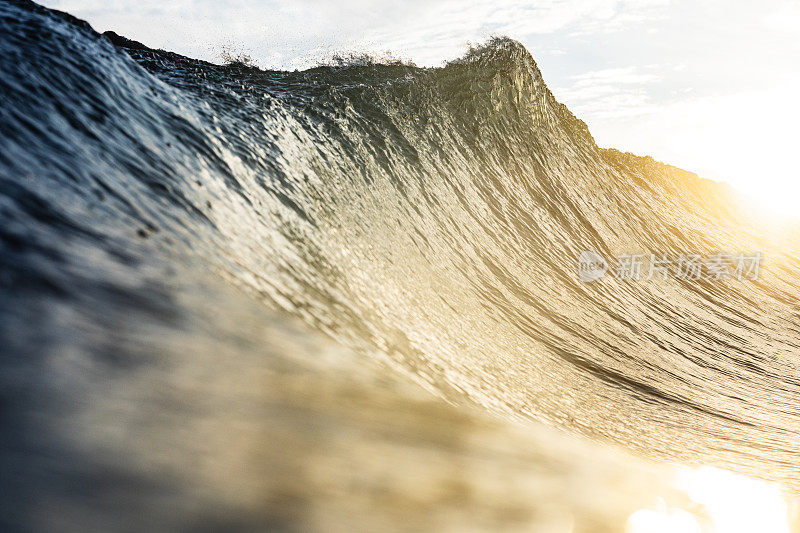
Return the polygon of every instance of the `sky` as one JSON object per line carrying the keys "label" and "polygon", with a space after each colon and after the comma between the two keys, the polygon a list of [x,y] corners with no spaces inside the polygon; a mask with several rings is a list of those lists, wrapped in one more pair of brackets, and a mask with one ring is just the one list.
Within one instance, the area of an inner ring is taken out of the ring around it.
{"label": "sky", "polygon": [[800,167],[793,161],[798,149],[800,118],[800,0],[407,0],[336,0],[234,0],[223,2],[208,0],[44,0],[46,6],[64,10],[89,21],[98,31],[111,30],[151,46],[219,63],[223,51],[249,54],[262,68],[307,68],[340,53],[390,54],[426,66],[438,66],[465,53],[470,43],[479,43],[492,36],[508,36],[521,42],[533,55],[555,97],[586,122],[599,145],[646,155],[697,173],[702,177],[731,183],[771,212],[800,216]]}

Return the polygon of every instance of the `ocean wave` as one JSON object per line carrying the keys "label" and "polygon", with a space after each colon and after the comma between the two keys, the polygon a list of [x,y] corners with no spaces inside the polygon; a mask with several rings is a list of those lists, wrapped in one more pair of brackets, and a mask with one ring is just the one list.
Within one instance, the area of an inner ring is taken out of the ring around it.
{"label": "ocean wave", "polygon": [[[719,466],[797,487],[800,323],[797,232],[779,238],[766,232],[732,190],[669,165],[597,146],[586,126],[552,95],[530,53],[515,40],[497,38],[436,69],[397,62],[347,61],[298,72],[263,71],[239,61],[219,66],[148,47],[111,33],[100,35],[76,18],[26,2],[0,2],[0,212],[0,267],[4,400],[9,425],[5,446],[30,458],[21,466],[4,459],[12,476],[34,494],[53,478],[81,483],[94,467],[113,480],[144,484],[148,496],[135,501],[144,510],[169,483],[226,481],[216,493],[185,500],[176,520],[202,516],[200,501],[217,500],[216,521],[247,506],[250,520],[290,529],[321,524],[295,521],[303,505],[330,513],[336,499],[316,500],[321,480],[293,490],[283,469],[307,460],[340,475],[349,455],[332,443],[340,437],[358,447],[357,431],[384,431],[366,406],[413,405],[413,421],[447,427],[430,435],[456,464],[462,451],[448,439],[472,439],[471,423],[483,427],[485,410],[511,421],[541,421],[663,461]],[[575,261],[586,249],[610,260],[625,253],[668,254],[761,251],[768,261],[757,280],[580,281]],[[301,446],[325,441],[339,451],[321,462],[319,449],[284,451],[279,441],[265,445],[276,457],[240,484],[207,466],[196,469],[172,452],[162,459],[176,478],[125,479],[113,454],[131,451],[137,474],[159,468],[162,446],[184,447],[158,412],[163,401],[178,431],[210,440],[208,450],[192,443],[192,453],[229,461],[236,472],[254,460],[259,436]],[[229,408],[233,425],[242,424],[247,452],[224,453],[214,446],[220,434],[182,426],[181,418],[225,433]],[[582,502],[579,524],[611,524],[625,513],[610,502],[600,518]],[[498,488],[485,505],[486,528],[514,525],[488,518],[508,492]],[[419,386],[450,403],[414,404]],[[269,493],[267,511],[253,515],[249,498]],[[369,451],[374,462],[392,439],[375,438]],[[562,437],[547,437],[543,455],[557,455]],[[477,500],[481,485],[470,477],[460,487]],[[170,526],[167,506],[150,518],[156,526]],[[590,461],[578,452],[564,460],[578,470]],[[152,426],[165,439],[135,443]],[[466,464],[478,462],[475,443],[465,444]],[[67,460],[76,463],[48,470],[46,458]],[[339,530],[355,524],[345,512],[336,518]],[[250,416],[276,421],[276,435]],[[78,503],[101,508],[93,492]],[[263,375],[260,383],[241,379],[252,370]],[[322,389],[343,407],[330,411]],[[388,457],[413,461],[416,449]],[[504,476],[517,459],[504,455]],[[394,491],[405,481],[399,478],[385,482]],[[152,376],[162,389],[137,381]],[[382,523],[367,514],[360,526]],[[283,490],[289,506],[278,512]],[[342,419],[347,429],[328,428]]]}

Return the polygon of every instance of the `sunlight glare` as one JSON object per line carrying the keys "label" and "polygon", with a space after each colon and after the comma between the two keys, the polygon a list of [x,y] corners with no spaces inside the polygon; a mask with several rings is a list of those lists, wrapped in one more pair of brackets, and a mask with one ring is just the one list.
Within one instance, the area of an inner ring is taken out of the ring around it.
{"label": "sunlight glare", "polygon": [[790,533],[789,509],[778,485],[755,480],[713,467],[703,467],[695,469],[680,469],[673,486],[686,494],[697,507],[692,513],[678,507],[669,507],[660,499],[654,509],[639,509],[628,518],[627,533],[699,533],[705,531],[713,531],[717,533]]}

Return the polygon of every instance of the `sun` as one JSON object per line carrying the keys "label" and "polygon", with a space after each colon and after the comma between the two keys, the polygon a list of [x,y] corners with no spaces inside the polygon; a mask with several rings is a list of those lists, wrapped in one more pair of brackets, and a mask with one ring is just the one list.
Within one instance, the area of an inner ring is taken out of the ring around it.
{"label": "sun", "polygon": [[761,184],[753,183],[746,185],[741,185],[736,187],[761,218],[774,222],[800,222],[800,186],[778,186],[767,183]]}

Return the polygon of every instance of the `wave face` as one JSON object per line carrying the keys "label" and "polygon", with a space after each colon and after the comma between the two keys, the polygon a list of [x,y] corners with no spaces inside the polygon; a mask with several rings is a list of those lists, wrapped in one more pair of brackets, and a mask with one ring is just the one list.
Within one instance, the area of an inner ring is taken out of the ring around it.
{"label": "wave face", "polygon": [[[406,480],[436,496],[439,508],[417,509],[420,525],[455,525],[449,496],[485,514],[464,524],[509,529],[518,518],[544,520],[531,499],[567,500],[570,493],[511,499],[508,487],[488,489],[483,474],[451,480],[455,497],[434,483],[436,467],[420,449],[430,445],[454,471],[481,461],[473,432],[496,423],[484,411],[516,421],[542,421],[601,442],[619,444],[657,460],[716,465],[788,484],[796,491],[800,450],[800,328],[798,235],[767,236],[727,188],[652,160],[597,147],[585,125],[554,99],[528,51],[514,41],[499,38],[438,69],[367,62],[295,72],[265,72],[239,64],[218,66],[145,47],[117,36],[101,36],[77,19],[27,2],[0,2],[0,286],[4,437],[3,478],[20,493],[4,519],[17,526],[34,517],[46,526],[116,525],[115,494],[129,506],[131,518],[156,527],[173,527],[209,516],[229,526],[267,523],[279,529],[316,527],[321,512],[335,529],[374,526],[408,508],[380,509],[375,494],[391,489],[400,502]],[[579,281],[575,259],[586,249],[609,258],[628,252],[668,254],[762,251],[768,260],[759,280]],[[520,462],[556,456],[579,471],[596,460],[573,455],[542,427],[528,422],[536,436],[485,438],[527,448],[521,459],[509,451],[489,474],[517,480]],[[358,456],[362,470],[379,472],[377,459],[408,463],[418,477],[349,478],[348,461]],[[598,530],[620,517],[605,492],[600,511],[580,502],[576,530]],[[365,510],[321,481],[327,471],[351,481],[372,506],[357,519],[346,511]],[[46,501],[83,510],[58,525],[34,512]],[[215,486],[217,490],[184,489],[178,501],[175,486]],[[392,438],[383,416],[402,426]],[[118,492],[94,493],[100,480]],[[516,513],[491,514],[507,504]],[[231,434],[242,448],[230,449]]]}

